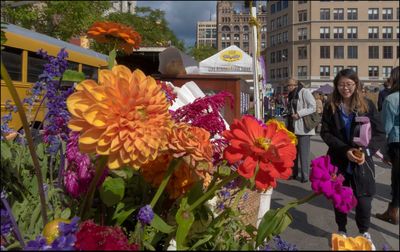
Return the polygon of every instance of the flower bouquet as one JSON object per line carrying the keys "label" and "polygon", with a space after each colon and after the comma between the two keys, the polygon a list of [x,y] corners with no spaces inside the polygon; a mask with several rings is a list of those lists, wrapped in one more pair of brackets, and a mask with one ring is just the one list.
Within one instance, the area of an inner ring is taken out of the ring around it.
{"label": "flower bouquet", "polygon": [[[239,201],[244,200],[246,190],[261,191],[277,187],[277,179],[286,179],[291,175],[293,163],[296,156],[296,138],[280,121],[272,120],[265,123],[247,115],[235,120],[228,129],[218,111],[231,95],[224,93],[200,98],[174,111],[170,109],[176,98],[171,86],[156,81],[138,69],[133,71],[122,65],[116,65],[112,55],[109,69],[100,70],[98,80],[84,79],[69,90],[60,90],[58,83],[65,72],[67,52],[63,49],[56,57],[49,56],[44,52],[40,52],[48,61],[40,81],[33,86],[36,95],[42,94],[52,106],[47,114],[41,143],[37,144],[33,142],[22,104],[16,94],[12,96],[24,124],[23,142],[12,141],[2,137],[2,180],[16,181],[2,185],[2,236],[1,243],[3,249],[64,250],[163,250],[171,249],[187,250],[254,250],[274,239],[282,244],[279,234],[293,221],[288,209],[303,203],[323,192],[345,211],[349,211],[355,204],[351,193],[341,186],[341,178],[334,176],[334,170],[323,169],[329,167],[329,161],[315,161],[311,180],[316,193],[305,199],[293,202],[280,209],[267,211],[258,227],[243,222]],[[92,34],[106,33],[105,38],[124,39],[134,46],[138,46],[127,38],[132,32],[119,32],[100,25]],[[14,87],[2,62],[2,75],[11,93]],[[215,208],[210,202],[215,199],[220,203]],[[236,192],[233,202],[229,190]]]}

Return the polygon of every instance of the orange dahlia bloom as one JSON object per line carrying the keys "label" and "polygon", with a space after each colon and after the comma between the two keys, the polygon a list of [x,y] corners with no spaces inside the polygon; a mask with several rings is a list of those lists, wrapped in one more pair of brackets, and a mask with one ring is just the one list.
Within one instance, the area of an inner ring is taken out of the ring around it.
{"label": "orange dahlia bloom", "polygon": [[212,145],[210,141],[210,134],[207,130],[198,127],[192,126],[186,123],[177,123],[173,128],[169,138],[168,148],[174,157],[183,157],[190,167],[194,169],[197,174],[204,179],[206,177],[205,173],[212,173],[212,156],[213,152]]}
{"label": "orange dahlia bloom", "polygon": [[[165,189],[171,199],[176,199],[187,192],[192,186],[196,181],[197,177],[185,162],[182,162],[180,166],[176,168],[169,181]],[[169,164],[173,158],[172,154],[166,153],[160,155],[157,159],[146,164],[141,167],[141,173],[146,181],[150,183],[153,187],[158,187],[161,183],[168,168]]]}
{"label": "orange dahlia bloom", "polygon": [[292,143],[296,145],[297,145],[297,139],[296,135],[292,132],[288,130],[287,129],[282,121],[279,121],[275,119],[271,119],[266,122],[266,124],[267,126],[274,123],[275,124],[276,124],[279,130],[284,130],[288,135],[291,140],[291,144]]}
{"label": "orange dahlia bloom", "polygon": [[335,251],[371,251],[372,249],[371,243],[365,238],[362,236],[352,237],[348,237],[346,238],[341,235],[337,234],[333,233],[335,234],[332,234],[332,250]]}
{"label": "orange dahlia bloom", "polygon": [[138,49],[142,39],[138,32],[134,31],[131,27],[121,24],[112,22],[95,22],[89,29],[87,33],[89,37],[94,39],[100,43],[117,43],[117,47],[122,49],[128,54],[132,53],[133,49]]}
{"label": "orange dahlia bloom", "polygon": [[280,178],[287,179],[291,174],[291,168],[294,164],[293,160],[296,158],[296,149],[294,144],[288,134],[284,129],[280,129],[278,123],[271,123],[264,127],[258,123],[256,119],[249,116],[245,116],[240,120],[235,120],[230,129],[223,132],[223,136],[229,141],[229,145],[224,149],[224,158],[233,164],[237,162],[242,161],[238,168],[238,174],[246,178],[253,178],[258,162],[259,170],[255,177],[255,183],[257,188],[261,190],[266,190],[271,186],[276,188],[276,179]]}
{"label": "orange dahlia bloom", "polygon": [[99,76],[99,84],[92,80],[86,80],[80,83],[76,87],[77,92],[70,95],[67,100],[67,107],[72,116],[68,125],[71,130],[80,132],[79,147],[82,152],[89,153],[96,153],[100,155],[108,155],[108,165],[110,169],[115,169],[127,164],[137,169],[143,164],[156,158],[160,150],[166,147],[173,123],[168,111],[169,105],[165,95],[152,77],[144,75],[142,71],[136,69],[133,73],[123,65],[118,65],[109,70],[101,70]]}

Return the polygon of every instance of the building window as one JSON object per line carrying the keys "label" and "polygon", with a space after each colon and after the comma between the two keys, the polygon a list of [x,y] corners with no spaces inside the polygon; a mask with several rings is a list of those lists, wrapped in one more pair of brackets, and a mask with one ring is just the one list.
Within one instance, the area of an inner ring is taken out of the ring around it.
{"label": "building window", "polygon": [[378,77],[379,73],[379,70],[378,66],[369,66],[368,69],[368,76],[371,77]]}
{"label": "building window", "polygon": [[309,2],[307,1],[298,1],[298,4],[303,4]]}
{"label": "building window", "polygon": [[288,0],[283,0],[282,3],[282,9],[288,8]]}
{"label": "building window", "polygon": [[386,59],[392,59],[393,57],[393,47],[391,46],[383,46],[383,58]]}
{"label": "building window", "polygon": [[303,22],[307,21],[307,11],[299,11],[298,14],[298,18],[299,22]]}
{"label": "building window", "polygon": [[248,41],[249,39],[249,34],[243,34],[243,39],[244,41]]}
{"label": "building window", "polygon": [[347,48],[348,54],[348,58],[351,59],[357,59],[358,57],[358,46],[348,46]]}
{"label": "building window", "polygon": [[276,6],[277,12],[278,12],[282,10],[282,3],[283,2],[279,1],[276,3],[277,7]]}
{"label": "building window", "polygon": [[369,48],[369,59],[378,59],[379,57],[379,46],[371,46],[367,47]]}
{"label": "building window", "polygon": [[399,27],[397,27],[396,30],[396,38],[399,39],[400,39]]}
{"label": "building window", "polygon": [[323,59],[329,59],[330,57],[330,46],[320,46],[320,58]]}
{"label": "building window", "polygon": [[380,28],[376,27],[369,27],[368,30],[368,37],[369,39],[374,38],[378,39],[377,38],[379,37],[378,33],[378,29]]}
{"label": "building window", "polygon": [[283,35],[283,42],[288,42],[288,32],[287,31],[282,33]]}
{"label": "building window", "polygon": [[272,4],[271,7],[271,12],[272,14],[276,12],[276,8],[275,4]]}
{"label": "building window", "polygon": [[392,20],[393,18],[393,9],[391,8],[383,8],[382,13],[382,19],[387,20]]}
{"label": "building window", "polygon": [[344,28],[342,27],[334,27],[333,31],[334,33],[334,38],[337,39],[343,39],[344,37]]}
{"label": "building window", "polygon": [[298,59],[307,59],[307,47],[298,47]]}
{"label": "building window", "polygon": [[385,39],[392,39],[393,28],[391,27],[383,27],[382,30],[382,38]]}
{"label": "building window", "polygon": [[396,19],[399,20],[400,18],[400,8],[397,8],[397,10]]}
{"label": "building window", "polygon": [[333,11],[333,14],[334,20],[344,20],[344,10],[345,9],[341,8],[336,9],[336,7]]}
{"label": "building window", "polygon": [[334,58],[337,59],[343,59],[344,57],[344,46],[334,46]]}
{"label": "building window", "polygon": [[287,78],[288,76],[288,68],[286,67],[284,68],[282,68],[282,74],[284,78]]}
{"label": "building window", "polygon": [[288,61],[288,49],[283,49],[282,52],[282,60],[283,62]]}
{"label": "building window", "polygon": [[238,41],[239,39],[240,41],[240,35],[238,34],[234,34],[234,40]]}
{"label": "building window", "polygon": [[392,70],[392,67],[390,66],[383,66],[382,69],[382,76],[383,78],[387,78],[389,77]]}
{"label": "building window", "polygon": [[270,63],[275,63],[275,52],[271,52],[270,57]]}
{"label": "building window", "polygon": [[288,15],[284,15],[283,17],[282,15],[282,26],[287,26],[288,24]]}
{"label": "building window", "polygon": [[273,69],[270,70],[270,75],[271,79],[275,79],[275,70]]}
{"label": "building window", "polygon": [[265,48],[266,46],[266,42],[261,42],[261,48]]}
{"label": "building window", "polygon": [[307,66],[298,66],[297,71],[298,69],[297,74],[298,72],[298,77],[306,77],[307,75]]}
{"label": "building window", "polygon": [[249,48],[249,42],[243,42],[243,47],[248,50]]}
{"label": "building window", "polygon": [[276,69],[276,76],[278,79],[282,78],[281,71],[280,67],[279,69]]}
{"label": "building window", "polygon": [[399,58],[400,54],[400,52],[399,48],[400,46],[398,46],[397,47],[397,57],[395,58]]}
{"label": "building window", "polygon": [[344,66],[334,66],[333,69],[333,76],[336,76],[340,71],[344,69]]}
{"label": "building window", "polygon": [[351,8],[347,9],[347,19],[350,20],[357,20],[358,18],[358,9],[356,8]]}
{"label": "building window", "polygon": [[375,20],[379,19],[379,15],[378,13],[379,9],[377,8],[369,8],[368,11],[368,19],[371,20]]}
{"label": "building window", "polygon": [[358,71],[358,66],[348,66],[347,68],[352,70],[357,73]]}
{"label": "building window", "polygon": [[356,39],[358,36],[358,31],[357,27],[348,27],[347,30],[347,35],[348,39]]}
{"label": "building window", "polygon": [[330,66],[320,66],[320,76],[323,77],[329,77],[330,75]]}
{"label": "building window", "polygon": [[298,31],[298,39],[301,40],[307,40],[307,28],[299,28]]}
{"label": "building window", "polygon": [[320,9],[320,20],[330,20],[330,9],[328,9],[322,8],[324,9]]}
{"label": "building window", "polygon": [[323,39],[329,39],[330,37],[330,28],[328,27],[320,27],[320,38]]}
{"label": "building window", "polygon": [[281,62],[282,58],[282,51],[280,50],[276,52],[276,54],[277,62]]}

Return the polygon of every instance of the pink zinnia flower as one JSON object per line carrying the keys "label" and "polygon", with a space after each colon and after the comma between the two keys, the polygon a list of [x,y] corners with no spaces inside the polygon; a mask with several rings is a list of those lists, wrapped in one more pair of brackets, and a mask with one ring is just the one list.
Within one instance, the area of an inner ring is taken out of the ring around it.
{"label": "pink zinnia flower", "polygon": [[325,155],[316,158],[312,160],[311,165],[311,171],[310,176],[311,186],[314,192],[324,194],[327,198],[332,200],[335,207],[340,211],[344,213],[349,212],[352,208],[356,206],[357,202],[354,196],[351,188],[343,186],[344,177],[341,174],[337,175],[337,167],[331,164],[329,155]]}

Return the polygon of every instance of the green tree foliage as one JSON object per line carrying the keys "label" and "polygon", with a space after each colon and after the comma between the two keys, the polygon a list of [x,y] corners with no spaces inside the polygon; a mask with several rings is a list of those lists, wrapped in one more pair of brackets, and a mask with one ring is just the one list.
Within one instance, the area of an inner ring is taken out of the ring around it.
{"label": "green tree foliage", "polygon": [[165,12],[158,9],[154,10],[148,7],[136,7],[136,14],[124,13],[112,13],[106,17],[107,20],[124,24],[132,27],[141,35],[142,39],[141,46],[154,47],[166,47],[170,44],[183,51],[185,50],[183,41],[179,40],[173,32],[168,26],[168,22],[165,18]]}
{"label": "green tree foliage", "polygon": [[34,5],[32,4],[28,4],[13,8],[9,6],[5,7],[3,15],[5,20],[10,23],[22,26],[28,29],[33,29],[38,32],[67,41],[72,37],[81,35],[85,33],[92,23],[98,20],[104,19],[103,14],[111,5],[109,1],[46,1],[42,3]]}
{"label": "green tree foliage", "polygon": [[195,60],[200,61],[201,61],[217,53],[218,51],[217,49],[211,46],[199,46],[198,48],[196,47],[191,47],[189,51],[189,54],[194,57]]}

